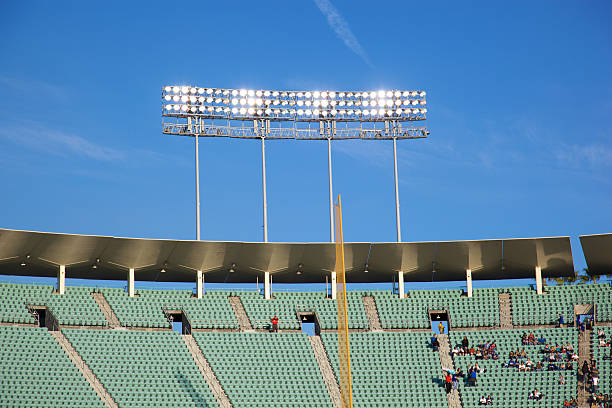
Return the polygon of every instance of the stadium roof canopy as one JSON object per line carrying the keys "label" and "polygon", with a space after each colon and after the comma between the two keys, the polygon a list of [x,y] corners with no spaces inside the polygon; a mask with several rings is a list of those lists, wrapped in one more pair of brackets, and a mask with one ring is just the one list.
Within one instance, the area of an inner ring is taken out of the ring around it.
{"label": "stadium roof canopy", "polygon": [[580,236],[581,244],[588,268],[588,273],[591,275],[595,275],[612,274],[612,234],[597,234],[595,235],[590,235]]}
{"label": "stadium roof canopy", "polygon": [[[335,266],[335,249],[333,243],[268,243],[189,241],[123,238],[36,232],[0,229],[0,274],[57,277],[58,265],[65,265],[67,278],[126,280],[128,268],[135,268],[135,280],[173,282],[194,281],[197,270],[203,270],[206,282],[233,283],[255,282],[257,276],[262,279],[265,271],[270,272],[275,283],[302,283],[323,282]],[[389,282],[397,276],[397,271],[404,271],[405,281],[441,281],[466,280],[466,269],[471,269],[473,279],[487,280],[534,277],[534,268],[540,265],[543,277],[571,276],[574,270],[569,237],[536,238],[437,242],[391,243],[345,243],[345,261],[348,282]]]}

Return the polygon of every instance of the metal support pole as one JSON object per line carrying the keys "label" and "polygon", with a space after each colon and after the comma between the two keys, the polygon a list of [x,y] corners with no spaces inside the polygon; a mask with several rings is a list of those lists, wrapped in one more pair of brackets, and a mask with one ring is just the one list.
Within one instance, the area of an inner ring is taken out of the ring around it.
{"label": "metal support pole", "polygon": [[467,293],[467,297],[471,298],[473,296],[472,277],[472,273],[471,269],[466,269],[466,277]]}
{"label": "metal support pole", "polygon": [[65,265],[59,265],[59,267],[57,279],[57,293],[62,295],[65,294],[65,277],[66,273],[65,272],[66,268]]}
{"label": "metal support pole", "polygon": [[335,271],[331,273],[331,285],[332,299],[336,299],[337,297],[337,275]]}
{"label": "metal support pole", "polygon": [[266,271],[264,275],[264,298],[266,299],[270,299],[271,295],[270,290],[270,276],[269,272]]}
{"label": "metal support pole", "polygon": [[262,174],[263,196],[263,216],[264,242],[268,242],[268,237],[267,214],[267,203],[266,182],[266,178],[265,155],[265,138],[263,137],[261,138],[262,156]]}
{"label": "metal support pole", "polygon": [[134,286],[135,280],[135,269],[133,268],[129,268],[128,273],[128,296],[130,297],[134,297],[135,293],[135,284]]}
{"label": "metal support pole", "polygon": [[328,137],[328,164],[329,186],[329,199],[330,221],[330,242],[335,242],[334,221],[333,197],[332,174],[332,170],[331,147],[331,137]]}
{"label": "metal support pole", "polygon": [[196,275],[196,295],[198,299],[201,299],[202,297],[202,289],[203,289],[202,285],[203,275],[202,270],[197,270]]}
{"label": "metal support pole", "polygon": [[397,158],[396,137],[394,137],[393,140],[394,167],[395,181],[395,192],[396,214],[397,240],[397,242],[401,242],[401,234],[400,219],[399,198],[398,179]]}
{"label": "metal support pole", "polygon": [[541,295],[543,292],[543,284],[542,280],[541,267],[536,265],[535,270],[536,290],[538,295]]}
{"label": "metal support pole", "polygon": [[402,299],[404,298],[404,272],[402,271],[398,271],[398,286],[399,298]]}
{"label": "metal support pole", "polygon": [[196,133],[195,138],[195,161],[196,183],[196,238],[199,242],[200,238],[200,203],[199,180],[199,143],[198,136]]}

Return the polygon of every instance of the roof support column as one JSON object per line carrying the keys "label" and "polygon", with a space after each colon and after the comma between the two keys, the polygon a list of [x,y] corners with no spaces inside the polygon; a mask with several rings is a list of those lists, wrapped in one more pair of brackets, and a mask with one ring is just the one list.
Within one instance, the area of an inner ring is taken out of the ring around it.
{"label": "roof support column", "polygon": [[331,272],[331,287],[332,299],[336,299],[337,297],[337,275],[335,271],[333,272]]}
{"label": "roof support column", "polygon": [[541,267],[536,265],[535,270],[535,274],[536,286],[537,294],[539,295],[543,293],[543,285],[541,271]]}
{"label": "roof support column", "polygon": [[471,269],[466,269],[466,273],[467,293],[467,297],[470,298],[473,296],[472,279],[472,273]]}
{"label": "roof support column", "polygon": [[402,271],[398,271],[398,284],[399,298],[402,299],[404,298],[404,272]]}
{"label": "roof support column", "polygon": [[267,271],[266,270],[264,277],[264,295],[265,299],[269,299],[271,298],[270,287],[270,273]]}
{"label": "roof support column", "polygon": [[57,293],[61,294],[65,294],[65,265],[59,265],[58,273],[57,278]]}
{"label": "roof support column", "polygon": [[128,293],[129,297],[134,297],[135,293],[134,288],[135,272],[134,268],[129,268],[128,275],[127,284],[128,282]]}
{"label": "roof support column", "polygon": [[203,287],[202,283],[203,279],[203,275],[202,270],[197,270],[196,277],[196,295],[198,299],[202,298]]}

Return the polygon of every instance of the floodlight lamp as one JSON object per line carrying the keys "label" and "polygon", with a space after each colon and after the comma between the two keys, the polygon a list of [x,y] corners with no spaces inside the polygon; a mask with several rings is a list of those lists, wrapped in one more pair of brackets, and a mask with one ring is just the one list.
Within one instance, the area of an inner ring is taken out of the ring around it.
{"label": "floodlight lamp", "polygon": [[312,111],[310,109],[306,109],[305,111],[305,115],[306,115],[308,116],[312,114]]}
{"label": "floodlight lamp", "polygon": [[259,99],[256,99],[255,103],[257,106],[261,106],[263,104],[263,100],[261,98],[257,98]]}
{"label": "floodlight lamp", "polygon": [[345,97],[345,93],[344,92],[340,92],[338,95],[339,98],[343,98]]}
{"label": "floodlight lamp", "polygon": [[233,114],[237,114],[239,110],[237,110],[239,109],[235,107],[231,109],[231,111]]}
{"label": "floodlight lamp", "polygon": [[353,115],[353,113],[354,113],[352,109],[348,109],[350,110],[347,110],[347,115]]}
{"label": "floodlight lamp", "polygon": [[166,101],[170,101],[172,99],[171,95],[167,94],[167,96],[166,94],[164,98]]}
{"label": "floodlight lamp", "polygon": [[248,101],[248,105],[252,105],[251,106],[255,104],[255,99],[251,98],[249,98]]}
{"label": "floodlight lamp", "polygon": [[328,94],[329,98],[335,98],[336,94],[335,92],[331,91]]}
{"label": "floodlight lamp", "polygon": [[247,94],[249,95],[247,96],[253,96],[255,95],[254,90],[248,90]]}
{"label": "floodlight lamp", "polygon": [[181,102],[186,103],[188,101],[188,97],[185,95],[184,94],[181,98]]}
{"label": "floodlight lamp", "polygon": [[401,97],[401,92],[399,91],[395,91],[394,93],[394,97],[397,98]]}
{"label": "floodlight lamp", "polygon": [[297,95],[298,98],[302,98],[303,97],[303,93],[302,92],[298,92]]}
{"label": "floodlight lamp", "polygon": [[413,100],[411,101],[412,105],[417,105],[418,104],[418,100]]}
{"label": "floodlight lamp", "polygon": [[410,103],[410,100],[407,99],[403,101],[403,105],[407,106],[410,105],[411,101]]}
{"label": "floodlight lamp", "polygon": [[391,98],[393,96],[393,92],[391,91],[387,91],[386,93],[386,97],[389,98]]}
{"label": "floodlight lamp", "polygon": [[237,105],[239,102],[240,101],[236,98],[234,98],[231,100],[231,104],[233,105]]}
{"label": "floodlight lamp", "polygon": [[197,112],[195,111],[197,110],[195,106],[192,106],[188,109],[193,113]]}
{"label": "floodlight lamp", "polygon": [[261,97],[263,93],[262,92],[261,90],[257,90],[256,92],[256,96],[259,97]]}
{"label": "floodlight lamp", "polygon": [[173,106],[173,110],[178,111],[180,110],[180,105],[176,104],[174,105]]}
{"label": "floodlight lamp", "polygon": [[321,112],[321,115],[325,117],[326,115],[327,117],[328,112],[324,110],[324,111]]}
{"label": "floodlight lamp", "polygon": [[256,113],[257,113],[257,115],[261,116],[263,113],[264,112],[260,109],[258,109]]}
{"label": "floodlight lamp", "polygon": [[237,96],[239,93],[239,91],[237,90],[232,90],[232,94],[233,96]]}
{"label": "floodlight lamp", "polygon": [[223,102],[223,99],[219,98],[216,98],[215,101],[215,103],[219,104]]}
{"label": "floodlight lamp", "polygon": [[421,91],[420,94],[421,97],[425,97],[426,96],[426,92],[425,91]]}
{"label": "floodlight lamp", "polygon": [[337,110],[333,109],[331,111],[331,115],[334,116],[337,114]]}
{"label": "floodlight lamp", "polygon": [[239,101],[240,105],[245,105],[247,102],[248,101],[244,98],[241,98]]}
{"label": "floodlight lamp", "polygon": [[401,115],[402,114],[402,110],[403,109],[399,108],[396,110],[396,114],[398,115]]}
{"label": "floodlight lamp", "polygon": [[364,109],[362,112],[363,115],[367,116],[369,115],[369,111],[368,109]]}
{"label": "floodlight lamp", "polygon": [[378,111],[378,115],[383,116],[385,112],[385,110],[383,109],[379,109]]}
{"label": "floodlight lamp", "polygon": [[328,94],[326,91],[322,91],[324,92],[321,92],[320,96],[322,97],[320,98],[327,98]]}
{"label": "floodlight lamp", "polygon": [[378,96],[379,98],[383,98],[385,95],[385,91],[383,90],[379,90],[378,92]]}
{"label": "floodlight lamp", "polygon": [[421,110],[420,108],[420,112],[423,114],[427,113],[427,109],[426,108],[422,108]]}
{"label": "floodlight lamp", "polygon": [[320,97],[320,93],[319,91],[315,91],[313,94],[314,99],[315,98],[319,98]]}
{"label": "floodlight lamp", "polygon": [[326,107],[328,106],[328,102],[327,100],[323,100],[322,102],[321,100],[321,105],[322,107]]}
{"label": "floodlight lamp", "polygon": [[285,97],[287,97],[287,93],[286,92],[282,92],[280,96],[284,98]]}
{"label": "floodlight lamp", "polygon": [[205,102],[205,98],[202,96],[201,95],[198,99],[198,102],[201,104]]}
{"label": "floodlight lamp", "polygon": [[195,94],[197,93],[197,89],[195,88],[191,88],[190,91],[191,94]]}
{"label": "floodlight lamp", "polygon": [[181,93],[185,94],[188,93],[189,88],[187,86],[183,86],[181,89]]}
{"label": "floodlight lamp", "polygon": [[343,100],[339,102],[339,106],[345,106],[346,104],[347,103]]}
{"label": "floodlight lamp", "polygon": [[200,106],[199,108],[200,112],[205,112],[206,108],[205,106]]}
{"label": "floodlight lamp", "polygon": [[188,108],[187,105],[182,105],[181,108],[182,111],[185,112],[189,109]]}
{"label": "floodlight lamp", "polygon": [[307,91],[309,92],[306,92],[304,96],[306,97],[304,98],[311,98],[312,96],[311,92]]}
{"label": "floodlight lamp", "polygon": [[373,91],[369,93],[369,97],[371,98],[375,98],[376,96],[376,92]]}
{"label": "floodlight lamp", "polygon": [[320,102],[319,100],[315,100],[313,104],[315,107],[319,107],[320,106]]}
{"label": "floodlight lamp", "polygon": [[349,93],[346,94],[347,99],[348,98],[352,98],[353,96],[353,94],[349,92]]}
{"label": "floodlight lamp", "polygon": [[313,103],[309,100],[306,100],[305,103],[306,106],[311,106],[312,104]]}
{"label": "floodlight lamp", "polygon": [[189,97],[190,104],[191,102],[192,104],[196,102],[197,100],[197,98],[196,97],[192,95],[192,96]]}
{"label": "floodlight lamp", "polygon": [[356,94],[354,95],[356,98],[360,98],[361,97],[361,93],[360,92],[356,92],[358,93],[354,93]]}
{"label": "floodlight lamp", "polygon": [[242,96],[246,96],[247,94],[247,90],[243,89],[242,89],[239,92],[241,97]]}
{"label": "floodlight lamp", "polygon": [[303,111],[304,112],[302,109],[298,109],[297,112],[298,115],[303,115]]}
{"label": "floodlight lamp", "polygon": [[164,89],[165,92],[169,92],[173,89],[169,86],[166,86]]}
{"label": "floodlight lamp", "polygon": [[397,99],[395,101],[395,105],[398,106],[400,106],[402,102],[401,100]]}
{"label": "floodlight lamp", "polygon": [[300,100],[298,100],[297,103],[298,106],[302,106],[304,105],[304,101]]}
{"label": "floodlight lamp", "polygon": [[273,97],[277,97],[279,96],[279,92],[277,91],[273,91],[272,95]]}
{"label": "floodlight lamp", "polygon": [[264,91],[264,96],[268,97],[269,95],[270,97],[270,91]]}
{"label": "floodlight lamp", "polygon": [[178,86],[174,86],[172,89],[172,92],[175,93],[175,94],[180,92],[180,88]]}
{"label": "floodlight lamp", "polygon": [[240,108],[240,114],[245,115],[247,113],[247,109],[243,107],[244,108]]}
{"label": "floodlight lamp", "polygon": [[347,103],[347,106],[353,106],[353,101],[349,100]]}

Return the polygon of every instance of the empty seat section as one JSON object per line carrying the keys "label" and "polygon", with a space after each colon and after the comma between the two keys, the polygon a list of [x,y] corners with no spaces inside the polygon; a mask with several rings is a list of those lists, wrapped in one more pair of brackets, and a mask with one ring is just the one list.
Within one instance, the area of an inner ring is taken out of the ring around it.
{"label": "empty seat section", "polygon": [[559,313],[563,314],[567,323],[572,323],[574,312],[574,304],[596,304],[596,321],[612,321],[612,287],[608,284],[590,284],[588,285],[571,285],[549,286],[545,287],[546,294],[538,295],[534,289],[522,287],[505,289],[511,296],[514,325],[547,325],[557,323]]}
{"label": "empty seat section", "polygon": [[[349,338],[350,343],[352,384],[354,406],[367,408],[376,407],[430,407],[447,408],[448,404],[445,392],[440,383],[442,374],[439,354],[428,348],[431,333],[350,333]],[[338,335],[323,333],[321,337],[337,377],[339,368],[338,351]]]}
{"label": "empty seat section", "polygon": [[35,323],[35,319],[29,312],[26,306],[44,306],[48,308],[61,325],[74,325],[105,326],[107,322],[91,294],[93,288],[81,287],[66,287],[66,293],[62,295],[53,292],[53,286],[38,285],[4,284],[0,285],[0,295],[4,301],[0,304],[0,316],[3,322],[14,323]]}
{"label": "empty seat section", "polygon": [[452,290],[414,290],[410,292],[408,297],[401,299],[390,291],[376,291],[370,292],[375,299],[382,326],[384,328],[430,328],[428,310],[447,310],[452,327],[492,327],[499,326],[499,289],[473,289],[473,297],[462,296],[462,290],[458,289]]}
{"label": "empty seat section", "polygon": [[117,330],[95,330],[65,329],[61,330],[120,407],[214,407],[218,405],[205,380],[201,374],[180,335],[173,332],[152,332]]}
{"label": "empty seat section", "polygon": [[136,296],[130,298],[125,290],[104,288],[101,291],[122,325],[128,327],[140,327],[169,328],[170,324],[164,313],[164,310],[183,310],[194,328],[204,328],[237,329],[239,326],[228,298],[228,293],[221,291],[210,291],[204,294],[202,299],[192,298],[192,292],[185,290],[136,290]]}
{"label": "empty seat section", "polygon": [[[491,395],[495,406],[515,408],[530,406],[555,407],[561,407],[565,399],[570,400],[576,397],[577,389],[576,371],[577,363],[573,362],[573,370],[547,371],[546,367],[548,363],[543,361],[547,354],[541,353],[545,345],[523,345],[521,337],[524,330],[516,329],[514,330],[468,331],[451,331],[449,340],[452,349],[455,345],[460,345],[464,335],[468,339],[470,347],[494,341],[499,355],[499,360],[476,360],[473,355],[455,356],[453,360],[456,369],[461,368],[466,374],[469,367],[476,363],[487,372],[477,374],[477,383],[475,387],[467,387],[464,380],[460,380],[460,394],[464,408],[478,407],[478,399],[483,395]],[[544,338],[549,345],[565,345],[569,344],[578,352],[578,334],[576,330],[571,328],[563,329],[544,329],[530,330],[526,333],[534,333],[536,339]],[[517,367],[502,367],[502,363],[508,363],[510,351],[526,350],[527,358],[518,359],[526,362],[528,357],[534,365],[539,361],[543,362],[544,371],[537,371],[519,372]],[[539,402],[528,400],[528,394],[536,388],[544,394],[544,399]],[[559,385],[559,379],[560,374],[566,379],[565,385]]]}
{"label": "empty seat section", "polygon": [[26,407],[104,407],[104,404],[60,346],[45,328],[0,326],[0,406],[8,408]]}
{"label": "empty seat section", "polygon": [[[321,329],[337,329],[337,301],[325,297],[325,292],[276,292],[273,299],[266,299],[257,292],[238,292],[246,312],[254,328],[266,328],[270,323],[270,319],[276,314],[279,318],[279,328],[284,329],[300,329],[300,324],[297,317],[297,311],[310,312],[315,312],[318,317]],[[349,329],[368,329],[369,325],[363,304],[363,292],[347,292]]]}
{"label": "empty seat section", "polygon": [[232,403],[233,407],[331,407],[332,405],[311,346],[306,335],[301,333],[247,333],[197,332],[193,335]]}

